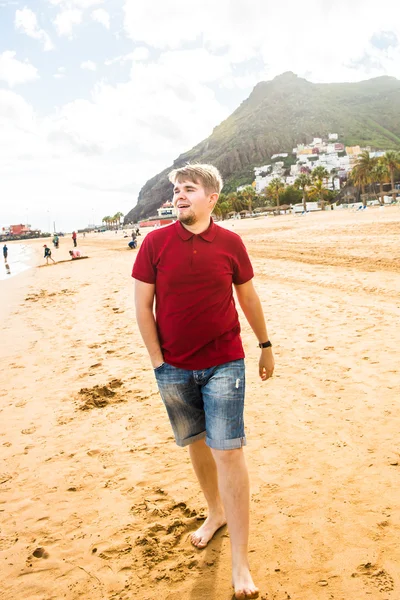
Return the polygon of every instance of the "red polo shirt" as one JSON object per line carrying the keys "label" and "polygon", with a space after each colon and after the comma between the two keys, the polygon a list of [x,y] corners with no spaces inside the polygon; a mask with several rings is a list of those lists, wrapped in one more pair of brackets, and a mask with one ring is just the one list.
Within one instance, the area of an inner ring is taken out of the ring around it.
{"label": "red polo shirt", "polygon": [[156,321],[159,338],[165,362],[179,368],[191,370],[200,370],[242,358],[244,353],[240,335],[240,326],[233,296],[232,284],[243,284],[250,280],[254,274],[245,246],[238,235],[215,224],[211,218],[210,227],[203,233],[196,235],[184,228],[180,222],[150,232],[144,240],[137,255],[131,276],[145,283],[155,284],[156,306]]}

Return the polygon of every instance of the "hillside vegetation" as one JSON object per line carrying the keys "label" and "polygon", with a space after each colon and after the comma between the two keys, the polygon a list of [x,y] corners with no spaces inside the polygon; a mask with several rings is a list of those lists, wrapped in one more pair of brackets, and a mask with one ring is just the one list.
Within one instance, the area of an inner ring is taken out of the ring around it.
{"label": "hillside vegetation", "polygon": [[168,171],[189,162],[208,162],[218,166],[225,181],[224,192],[232,191],[239,185],[250,183],[254,177],[253,168],[267,163],[274,153],[289,152],[299,143],[310,143],[313,137],[320,137],[332,132],[338,133],[340,141],[348,145],[370,146],[374,149],[400,149],[400,81],[392,77],[381,77],[357,83],[319,84],[311,83],[291,73],[284,73],[271,81],[259,83],[234,113],[213,130],[212,135],[187,152],[179,156],[174,163],[148,181],[140,191],[137,204],[125,217],[125,222],[131,222],[155,214],[158,207],[172,196],[172,187],[167,178]]}

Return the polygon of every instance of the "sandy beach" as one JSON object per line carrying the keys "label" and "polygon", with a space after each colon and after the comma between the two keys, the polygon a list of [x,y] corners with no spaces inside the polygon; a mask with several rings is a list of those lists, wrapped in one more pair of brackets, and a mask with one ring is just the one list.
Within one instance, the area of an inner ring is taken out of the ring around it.
{"label": "sandy beach", "polygon": [[[90,259],[34,268],[1,283],[0,500],[0,600],[176,600],[228,600],[232,596],[228,531],[222,528],[204,551],[191,546],[187,536],[200,524],[205,508],[186,451],[176,447],[135,320],[131,271],[135,255],[120,232],[88,235],[78,243]],[[246,453],[251,479],[251,568],[263,600],[400,600],[400,420],[398,406],[400,395],[400,206],[358,212],[332,211],[295,217],[291,215],[230,222],[225,225],[242,236],[254,264],[256,287],[262,300],[276,359],[276,375],[263,385],[258,378],[258,347],[252,331],[241,316],[247,368]],[[66,261],[73,242],[66,236],[52,257]],[[43,240],[30,241],[36,265],[43,265]]]}

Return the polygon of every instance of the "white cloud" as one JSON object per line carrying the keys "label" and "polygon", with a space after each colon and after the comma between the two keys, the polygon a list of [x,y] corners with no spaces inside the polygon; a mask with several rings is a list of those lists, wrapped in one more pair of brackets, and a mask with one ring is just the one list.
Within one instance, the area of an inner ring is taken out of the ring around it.
{"label": "white cloud", "polygon": [[62,66],[57,68],[57,72],[52,76],[57,79],[61,79],[65,77],[66,68]]}
{"label": "white cloud", "polygon": [[228,115],[228,110],[219,104],[213,92],[204,81],[214,78],[227,71],[226,67],[217,62],[211,73],[211,57],[201,51],[196,58],[198,65],[202,60],[209,69],[197,69],[189,82],[179,71],[179,63],[186,65],[194,60],[192,51],[186,61],[184,53],[180,52],[174,57],[169,52],[160,62],[147,64],[133,62],[130,81],[114,86],[102,83],[96,85],[90,101],[81,99],[65,105],[51,118],[51,129],[67,133],[83,148],[98,149],[103,153],[124,151],[135,161],[150,160],[156,147],[160,167],[166,162],[170,162],[174,156],[193,145],[211,133],[213,127]]}
{"label": "white cloud", "polygon": [[36,68],[28,62],[21,62],[15,58],[16,54],[14,51],[4,51],[0,56],[0,81],[5,81],[10,87],[14,87],[16,85],[36,80],[39,76]]}
{"label": "white cloud", "polygon": [[149,50],[145,47],[141,46],[136,48],[133,52],[110,59],[106,60],[104,64],[108,66],[116,63],[123,64],[124,62],[135,61],[139,62],[148,60],[150,55]]}
{"label": "white cloud", "polygon": [[91,14],[91,18],[95,21],[103,25],[106,29],[110,29],[110,17],[109,13],[105,10],[101,8],[94,10]]}
{"label": "white cloud", "polygon": [[[33,131],[35,118],[33,109],[23,98],[23,97],[11,90],[0,89],[0,121],[2,122],[2,126],[7,123],[16,125],[27,131]],[[3,144],[0,148],[8,151]]]}
{"label": "white cloud", "polygon": [[97,68],[96,63],[90,60],[88,60],[81,63],[80,68],[84,70],[96,71]]}
{"label": "white cloud", "polygon": [[[124,0],[124,26],[127,36],[136,42],[141,42],[159,49],[182,49],[186,44],[202,46],[220,55],[224,55],[233,63],[239,64],[256,56],[265,64],[264,76],[270,78],[286,70],[291,70],[316,82],[352,80],[358,80],[371,75],[361,63],[356,71],[348,66],[350,62],[359,60],[369,48],[370,37],[377,31],[394,31],[400,38],[400,4],[385,0],[381,0],[378,6],[374,0],[353,0],[350,4],[345,0],[310,0],[306,3],[277,3],[273,0],[206,0],[199,3],[189,3],[185,0],[173,0],[158,6],[156,11],[149,11],[147,5],[136,0]],[[400,62],[397,48],[394,56],[388,57],[381,67],[381,73],[400,74]],[[362,25],[358,19],[362,11],[363,16]]]}
{"label": "white cloud", "polygon": [[132,60],[139,61],[144,61],[148,59],[150,55],[148,48],[141,46],[141,47],[134,48],[136,49],[131,53]]}
{"label": "white cloud", "polygon": [[183,74],[190,73],[193,78],[199,82],[204,83],[209,83],[217,80],[231,73],[231,68],[230,59],[226,56],[217,56],[212,54],[203,48],[199,48],[191,50],[171,51],[163,53],[159,59],[159,63],[166,71],[169,75],[172,85],[175,79],[180,79]]}
{"label": "white cloud", "polygon": [[21,10],[16,10],[15,19],[15,27],[21,30],[30,37],[42,41],[45,52],[51,50],[55,47],[54,46],[48,34],[44,30],[39,28],[36,15],[33,11],[25,7]]}
{"label": "white cloud", "polygon": [[72,37],[72,30],[75,25],[79,25],[82,21],[82,11],[77,9],[67,9],[62,11],[58,14],[54,20],[55,27],[59,36],[65,36]]}
{"label": "white cloud", "polygon": [[52,5],[65,7],[66,8],[73,6],[82,10],[98,5],[103,4],[105,0],[49,0]]}

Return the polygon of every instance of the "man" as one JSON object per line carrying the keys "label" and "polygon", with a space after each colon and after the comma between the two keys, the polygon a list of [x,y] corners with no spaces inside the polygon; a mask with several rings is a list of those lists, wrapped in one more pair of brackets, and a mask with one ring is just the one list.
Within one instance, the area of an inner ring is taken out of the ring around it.
{"label": "man", "polygon": [[46,260],[46,264],[48,264],[49,259],[52,260],[53,263],[55,263],[55,262],[51,255],[51,251],[49,247],[46,246],[48,245],[44,245],[44,257]]}
{"label": "man", "polygon": [[3,253],[4,261],[7,262],[8,254],[8,248],[6,244],[4,244],[3,249]]}
{"label": "man", "polygon": [[74,246],[75,247],[77,247],[77,235],[75,231],[74,230],[72,234],[72,238]]}
{"label": "man", "polygon": [[[169,179],[174,184],[173,201],[179,218],[174,224],[150,232],[142,243],[133,268],[137,322],[153,366],[160,393],[168,413],[177,444],[188,447],[192,464],[207,502],[209,512],[204,524],[190,537],[194,547],[204,548],[218,529],[227,523],[229,528],[232,554],[232,578],[236,599],[255,598],[259,595],[250,573],[248,559],[249,509],[249,483],[243,448],[246,442],[243,419],[245,376],[240,327],[233,297],[233,285],[242,309],[262,348],[259,363],[259,374],[263,382],[272,376],[274,361],[260,301],[252,283],[253,271],[246,249],[238,235],[214,224],[211,214],[223,185],[219,171],[211,165],[188,165],[170,172]],[[154,298],[156,302],[155,318],[153,312]]]}

